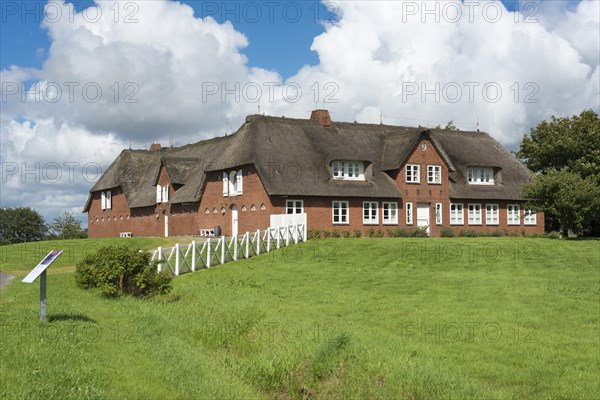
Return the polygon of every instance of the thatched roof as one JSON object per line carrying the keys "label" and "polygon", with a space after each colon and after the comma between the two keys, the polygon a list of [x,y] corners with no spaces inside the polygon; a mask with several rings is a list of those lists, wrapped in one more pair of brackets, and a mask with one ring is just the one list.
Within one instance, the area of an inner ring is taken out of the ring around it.
{"label": "thatched roof", "polygon": [[[99,191],[122,186],[130,208],[150,206],[155,203],[155,186],[161,164],[165,166],[172,183],[183,185],[171,199],[171,203],[198,202],[201,196],[207,172],[254,164],[268,195],[358,197],[401,198],[400,190],[390,176],[390,172],[402,167],[410,153],[422,138],[429,138],[448,165],[450,172],[450,193],[452,198],[512,200],[523,199],[521,185],[531,177],[531,172],[488,134],[480,132],[453,131],[382,125],[334,122],[329,126],[324,126],[311,119],[294,119],[255,115],[246,117],[246,121],[234,135],[212,139],[176,148],[167,148],[156,151],[124,150],[89,192]],[[330,164],[334,160],[354,160],[366,162],[365,182],[334,181],[331,177]],[[489,166],[502,170],[502,181],[493,186],[469,185],[466,179],[468,166]],[[84,211],[89,209],[89,200]]]}

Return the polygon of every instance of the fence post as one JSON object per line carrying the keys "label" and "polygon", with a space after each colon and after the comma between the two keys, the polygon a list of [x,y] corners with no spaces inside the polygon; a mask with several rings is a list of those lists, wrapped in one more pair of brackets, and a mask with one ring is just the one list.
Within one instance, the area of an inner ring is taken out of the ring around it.
{"label": "fence post", "polygon": [[191,259],[192,265],[192,272],[195,272],[196,268],[196,241],[193,241],[191,245],[192,255],[192,261]]}
{"label": "fence post", "polygon": [[160,262],[162,259],[162,247],[158,247],[157,251],[158,251],[157,259],[158,261],[157,268],[158,272],[161,272],[162,270],[162,263]]}
{"label": "fence post", "polygon": [[294,244],[298,244],[298,243],[300,239],[300,228],[298,224],[297,223],[294,227]]}
{"label": "fence post", "polygon": [[268,254],[270,252],[271,234],[271,228],[269,228],[266,230],[267,236],[267,248],[266,250]]}
{"label": "fence post", "polygon": [[280,247],[280,238],[281,236],[280,227],[277,227],[276,230],[277,239],[276,244],[276,248],[279,249]]}
{"label": "fence post", "polygon": [[178,242],[175,246],[175,252],[176,250],[175,259],[175,275],[178,276],[180,271],[180,246]]}
{"label": "fence post", "polygon": [[207,249],[206,247],[207,253],[207,268],[210,268],[211,266],[211,256],[212,258],[211,251],[211,240],[209,237],[207,240]]}
{"label": "fence post", "polygon": [[256,254],[259,255],[260,255],[261,248],[261,244],[260,229],[257,229],[257,249]]}
{"label": "fence post", "polygon": [[302,223],[302,227],[303,241],[306,242],[307,240],[307,223],[303,224]]}
{"label": "fence post", "polygon": [[237,236],[233,236],[232,239],[234,242],[233,260],[233,261],[237,261],[238,257],[238,238]]}
{"label": "fence post", "polygon": [[248,259],[249,257],[249,247],[250,237],[249,232],[246,232],[246,239],[245,258]]}
{"label": "fence post", "polygon": [[221,236],[221,243],[222,241],[221,250],[221,259],[220,263],[223,264],[225,263],[225,254],[226,238],[225,236]]}
{"label": "fence post", "polygon": [[286,243],[286,247],[289,246],[289,240],[291,232],[291,225],[287,225],[289,226],[286,226],[286,234],[285,239]]}

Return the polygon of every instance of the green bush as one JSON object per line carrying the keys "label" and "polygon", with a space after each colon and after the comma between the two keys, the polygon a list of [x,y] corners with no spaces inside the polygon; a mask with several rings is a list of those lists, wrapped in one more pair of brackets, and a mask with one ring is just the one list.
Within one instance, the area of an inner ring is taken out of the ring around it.
{"label": "green bush", "polygon": [[330,237],[332,232],[331,232],[327,230],[323,230],[322,232],[322,236],[323,238],[327,238]]}
{"label": "green bush", "polygon": [[560,233],[556,231],[552,231],[548,233],[547,233],[546,237],[550,239],[560,239]]}
{"label": "green bush", "polygon": [[383,238],[384,236],[384,232],[382,231],[384,230],[378,229],[375,234],[375,237],[379,238]]}
{"label": "green bush", "polygon": [[422,227],[416,227],[412,230],[411,231],[411,236],[414,237],[429,237],[427,230],[429,228],[425,226],[420,226]]}
{"label": "green bush", "polygon": [[336,238],[340,238],[341,236],[341,232],[337,229],[333,229],[331,232],[331,237]]}
{"label": "green bush", "polygon": [[362,234],[363,233],[359,230],[354,230],[354,235],[353,233],[354,238],[360,238]]}
{"label": "green bush", "polygon": [[120,247],[102,247],[96,253],[87,256],[76,264],[75,280],[78,286],[85,289],[97,287],[106,297],[117,297],[121,295],[130,295],[138,297],[145,297],[167,293],[171,290],[170,284],[172,277],[166,272],[157,273],[155,268],[150,262],[151,257],[150,253],[122,246]]}
{"label": "green bush", "polygon": [[371,238],[375,237],[375,230],[372,228],[370,228],[366,230],[365,235],[367,237]]}
{"label": "green bush", "polygon": [[459,232],[459,236],[462,237],[477,237],[479,236],[476,230],[462,230]]}
{"label": "green bush", "polygon": [[396,229],[392,232],[392,237],[409,237],[411,236],[410,232],[404,229],[400,228]]}
{"label": "green bush", "polygon": [[440,231],[441,238],[442,237],[454,237],[455,235],[455,233],[453,229],[452,228],[443,226]]}
{"label": "green bush", "polygon": [[343,233],[343,237],[345,238],[349,238],[351,234],[350,231],[344,231]]}

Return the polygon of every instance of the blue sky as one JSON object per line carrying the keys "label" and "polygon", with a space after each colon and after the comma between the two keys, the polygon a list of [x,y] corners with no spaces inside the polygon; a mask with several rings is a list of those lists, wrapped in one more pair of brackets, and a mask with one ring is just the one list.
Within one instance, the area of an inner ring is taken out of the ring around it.
{"label": "blue sky", "polygon": [[[248,58],[248,65],[277,71],[284,77],[289,77],[304,65],[313,65],[318,63],[318,55],[309,49],[313,39],[324,31],[323,22],[330,22],[338,20],[333,11],[336,5],[326,6],[318,1],[293,1],[288,0],[266,3],[261,2],[215,1],[181,1],[193,7],[196,17],[210,16],[219,22],[230,21],[238,31],[244,33],[251,43],[243,52]],[[0,69],[5,69],[13,65],[40,68],[46,57],[50,44],[47,32],[41,25],[44,1],[0,1],[2,12],[2,19],[0,41]],[[79,11],[94,4],[90,1],[73,2],[75,10]]]}

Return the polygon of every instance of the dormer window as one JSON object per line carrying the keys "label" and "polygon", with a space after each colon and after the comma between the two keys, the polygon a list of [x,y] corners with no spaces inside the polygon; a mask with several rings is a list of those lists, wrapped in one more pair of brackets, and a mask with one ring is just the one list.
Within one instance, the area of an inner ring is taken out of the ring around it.
{"label": "dormer window", "polygon": [[169,200],[169,184],[162,186],[158,184],[156,187],[156,203],[167,203]]}
{"label": "dormer window", "polygon": [[110,190],[105,192],[101,192],[101,209],[103,210],[112,208],[112,194]]}
{"label": "dormer window", "polygon": [[494,185],[494,169],[490,167],[468,167],[468,181],[470,184],[489,185]]}
{"label": "dormer window", "polygon": [[242,195],[243,191],[243,170],[241,169],[236,171],[232,171],[228,174],[227,172],[222,172],[223,192],[223,197],[232,196],[237,196]]}
{"label": "dormer window", "polygon": [[332,175],[334,179],[347,180],[365,180],[364,173],[364,163],[361,161],[345,161],[337,160],[332,162]]}

